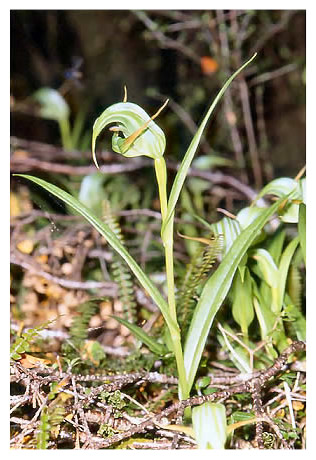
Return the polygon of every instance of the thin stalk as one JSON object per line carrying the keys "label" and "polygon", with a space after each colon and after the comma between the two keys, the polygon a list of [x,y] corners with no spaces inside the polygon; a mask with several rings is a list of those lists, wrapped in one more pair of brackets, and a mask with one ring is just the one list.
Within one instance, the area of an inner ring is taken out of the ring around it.
{"label": "thin stalk", "polygon": [[[173,217],[168,222],[166,227],[161,235],[165,253],[166,276],[167,280],[168,301],[169,311],[170,315],[177,327],[170,330],[171,339],[173,344],[173,348],[177,364],[179,379],[179,398],[182,399],[189,397],[188,390],[187,381],[184,364],[180,330],[177,319],[176,310],[174,275],[173,252]],[[158,185],[162,219],[162,224],[164,224],[167,214],[167,191],[166,187],[167,183],[167,175],[166,164],[163,157],[155,160],[155,169]]]}
{"label": "thin stalk", "polygon": [[167,280],[168,298],[169,312],[171,317],[177,325],[177,330],[171,330],[170,332],[178,370],[179,378],[179,399],[185,399],[189,397],[186,373],[185,371],[181,338],[180,329],[178,325],[176,312],[175,293],[174,277],[173,254],[173,219],[170,219],[164,232],[163,243],[165,252],[166,272]]}
{"label": "thin stalk", "polygon": [[167,193],[166,189],[167,185],[167,173],[165,160],[162,156],[161,158],[155,159],[154,163],[156,176],[159,190],[160,205],[161,209],[162,221],[164,221],[167,215]]}
{"label": "thin stalk", "polygon": [[[161,235],[165,252],[166,271],[168,291],[168,301],[170,314],[176,323],[177,322],[175,298],[174,274],[173,259],[173,220],[171,219],[167,230]],[[166,163],[163,157],[155,160],[155,170],[158,184],[160,201],[162,218],[162,223],[164,223],[167,215],[167,193],[166,189],[167,181]]]}
{"label": "thin stalk", "polygon": [[59,120],[59,124],[61,135],[62,144],[65,150],[72,150],[72,141],[70,131],[70,126],[68,118],[64,118],[64,119]]}

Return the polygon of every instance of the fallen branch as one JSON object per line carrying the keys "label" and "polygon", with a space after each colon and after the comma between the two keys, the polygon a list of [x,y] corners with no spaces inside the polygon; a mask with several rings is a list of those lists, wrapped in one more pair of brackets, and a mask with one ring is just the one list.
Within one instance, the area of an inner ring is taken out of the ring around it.
{"label": "fallen branch", "polygon": [[[40,157],[44,151],[48,159],[47,151],[50,154],[50,158],[54,158],[54,162],[42,160],[41,158],[36,158],[25,156],[20,157],[13,154],[11,158],[11,169],[15,172],[29,172],[33,169],[43,171],[74,175],[87,175],[96,172],[95,166],[82,166],[66,165],[63,163],[56,163],[56,158],[79,159],[92,157],[90,152],[66,152],[61,149],[54,146],[37,142],[14,138],[11,138],[11,145],[18,146],[22,148],[29,149],[35,157],[37,153]],[[190,168],[188,172],[189,176],[202,178],[214,184],[224,184],[229,186],[240,192],[251,201],[257,196],[257,192],[234,177],[218,172],[205,171],[194,168]],[[101,158],[105,161],[113,163],[100,166],[100,172],[108,174],[118,174],[124,172],[134,171],[150,165],[150,160],[134,158],[133,161],[125,163],[117,163],[117,157],[109,152],[101,152]],[[180,163],[167,161],[168,168],[175,170],[179,169]]]}
{"label": "fallen branch", "polygon": [[[38,394],[40,387],[56,381],[62,384],[63,391],[74,396],[76,400],[75,409],[82,423],[86,426],[84,430],[86,437],[79,436],[84,443],[84,447],[98,449],[111,447],[121,441],[128,439],[134,435],[156,428],[164,430],[164,426],[168,427],[172,420],[179,420],[185,408],[203,404],[208,401],[224,401],[236,394],[243,393],[250,393],[253,399],[254,409],[256,417],[256,441],[259,449],[264,449],[263,428],[264,423],[269,424],[282,442],[282,436],[279,428],[266,413],[261,401],[263,389],[272,378],[285,371],[290,354],[305,350],[306,344],[301,341],[295,341],[275,360],[273,365],[265,370],[257,371],[252,374],[246,374],[240,379],[242,383],[235,383],[226,388],[208,395],[196,396],[172,404],[158,414],[152,414],[141,417],[127,417],[126,422],[122,421],[125,429],[105,438],[96,436],[92,436],[87,424],[89,420],[103,420],[101,416],[105,409],[111,413],[112,407],[97,401],[100,393],[105,391],[112,392],[132,384],[139,385],[145,382],[168,385],[177,384],[177,378],[164,375],[157,372],[136,372],[128,374],[110,375],[101,374],[97,375],[75,375],[70,372],[60,373],[54,369],[41,366],[35,369],[26,369],[18,363],[13,363],[11,367],[11,381],[20,383],[28,387],[27,394],[21,395],[18,402],[16,396],[12,396],[12,405],[15,409],[32,397],[32,391]],[[94,383],[87,394],[84,382]],[[97,412],[89,412],[90,405],[100,407]],[[21,436],[17,435],[14,440],[20,441]],[[102,382],[101,385],[96,386],[96,382]],[[24,429],[29,428],[27,424]]]}

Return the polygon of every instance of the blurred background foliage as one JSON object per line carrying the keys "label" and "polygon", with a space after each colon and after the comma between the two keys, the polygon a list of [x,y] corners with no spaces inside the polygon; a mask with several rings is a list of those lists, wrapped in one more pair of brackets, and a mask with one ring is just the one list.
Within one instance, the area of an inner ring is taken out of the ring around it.
{"label": "blurred background foliage", "polygon": [[[30,95],[42,87],[49,87],[60,91],[70,106],[72,123],[81,113],[84,131],[91,134],[93,121],[105,107],[123,99],[123,86],[127,84],[129,100],[142,106],[152,115],[166,97],[170,98],[169,107],[159,119],[159,123],[166,133],[168,159],[180,160],[207,107],[229,74],[256,51],[258,55],[252,66],[232,86],[218,114],[207,131],[199,153],[218,155],[226,167],[246,183],[253,184],[257,188],[277,176],[294,176],[305,163],[305,10],[215,10],[211,11],[189,10],[154,10],[142,11],[112,10],[92,11],[60,10],[11,10],[11,84],[12,136],[56,144],[61,143],[58,127],[53,121],[40,119],[28,103]],[[88,134],[82,148],[87,151],[90,147]]]}

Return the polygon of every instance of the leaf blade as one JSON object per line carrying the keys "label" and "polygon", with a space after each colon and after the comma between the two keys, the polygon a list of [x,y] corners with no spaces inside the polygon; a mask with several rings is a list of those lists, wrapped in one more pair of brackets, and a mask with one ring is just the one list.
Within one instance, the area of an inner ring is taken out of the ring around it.
{"label": "leaf blade", "polygon": [[168,205],[168,210],[166,220],[166,224],[172,216],[174,212],[176,204],[178,200],[179,196],[190,166],[198,146],[205,127],[209,119],[217,104],[222,97],[232,81],[256,56],[258,54],[256,53],[245,63],[226,81],[224,85],[218,93],[211,105],[208,111],[191,142],[187,151],[183,159],[174,181],[172,187],[169,198]]}
{"label": "leaf blade", "polygon": [[266,210],[251,224],[243,230],[234,242],[229,253],[225,255],[221,264],[205,285],[198,303],[195,310],[187,337],[184,349],[184,361],[187,374],[189,388],[191,389],[195,376],[202,354],[207,337],[215,316],[223,302],[231,285],[233,277],[242,258],[256,237],[268,220],[278,208],[283,199],[281,199]]}
{"label": "leaf blade", "polygon": [[195,435],[200,449],[224,449],[227,435],[227,424],[225,407],[222,403],[207,402],[192,409],[192,419]]}
{"label": "leaf blade", "polygon": [[299,216],[298,229],[299,233],[300,243],[302,249],[304,260],[306,266],[306,205],[302,203],[299,208]]}
{"label": "leaf blade", "polygon": [[118,317],[114,315],[111,315],[111,317],[118,321],[118,322],[126,327],[142,342],[154,353],[162,357],[165,353],[166,355],[166,350],[164,346],[160,344],[147,334],[143,329],[138,326],[133,324],[122,318]]}
{"label": "leaf blade", "polygon": [[299,241],[299,237],[296,237],[291,241],[285,249],[281,257],[279,267],[279,279],[277,291],[278,293],[278,300],[277,311],[280,312],[282,308],[285,292],[287,279],[291,261],[298,245]]}
{"label": "leaf blade", "polygon": [[14,176],[22,177],[31,181],[42,187],[63,201],[87,220],[108,242],[120,255],[123,258],[139,281],[151,296],[161,311],[168,325],[173,330],[178,328],[170,316],[168,309],[168,305],[158,290],[121,243],[113,232],[85,206],[65,191],[56,186],[36,177],[22,174],[15,174]]}

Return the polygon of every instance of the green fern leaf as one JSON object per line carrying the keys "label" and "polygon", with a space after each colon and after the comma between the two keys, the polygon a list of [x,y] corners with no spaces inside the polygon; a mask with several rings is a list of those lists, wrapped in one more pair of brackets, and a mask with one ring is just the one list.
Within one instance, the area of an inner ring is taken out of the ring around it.
{"label": "green fern leaf", "polygon": [[88,335],[88,328],[91,317],[97,312],[98,307],[97,303],[100,301],[104,301],[106,299],[103,297],[98,297],[96,298],[91,298],[90,300],[80,304],[77,308],[78,315],[73,319],[69,332],[70,340],[74,346],[80,348],[82,343],[87,339]]}
{"label": "green fern leaf", "polygon": [[184,338],[189,327],[190,322],[193,315],[194,307],[196,303],[198,291],[202,283],[207,277],[216,260],[222,249],[222,238],[220,234],[214,237],[213,233],[207,237],[211,242],[205,247],[199,247],[188,266],[177,297],[178,313],[178,319],[181,329],[183,338]]}
{"label": "green fern leaf", "polygon": [[25,353],[30,351],[31,344],[38,336],[40,332],[48,327],[48,325],[56,320],[52,320],[46,322],[39,326],[35,328],[29,329],[26,332],[22,333],[21,337],[18,337],[10,347],[10,359],[17,360],[21,359],[21,354]]}
{"label": "green fern leaf", "polygon": [[47,448],[51,426],[49,422],[49,418],[48,411],[47,407],[44,407],[41,413],[41,415],[39,429],[37,436],[37,449],[47,449]]}
{"label": "green fern leaf", "polygon": [[[119,298],[123,306],[123,314],[125,319],[131,323],[135,323],[137,320],[137,305],[135,299],[134,289],[130,272],[129,270],[120,257],[115,253],[113,256],[113,260],[111,265],[114,281],[118,284],[119,292]],[[110,202],[107,200],[103,200],[103,217],[104,221],[116,235],[122,244],[124,244],[124,239],[119,225],[112,212]]]}

